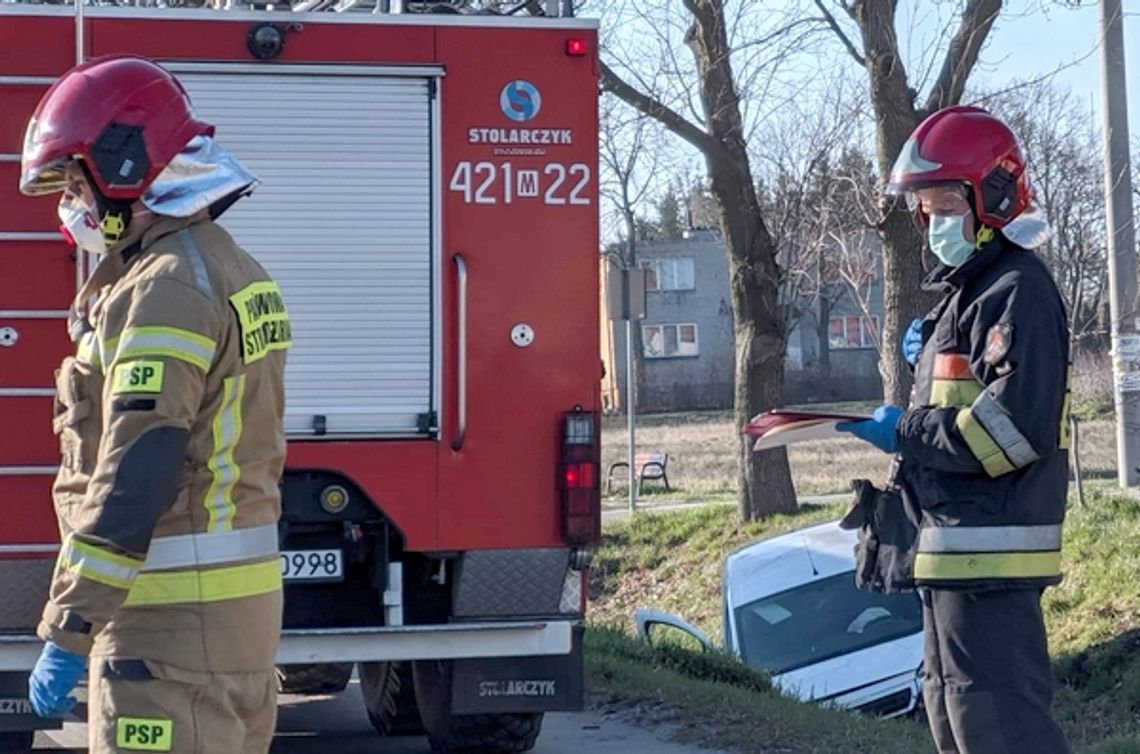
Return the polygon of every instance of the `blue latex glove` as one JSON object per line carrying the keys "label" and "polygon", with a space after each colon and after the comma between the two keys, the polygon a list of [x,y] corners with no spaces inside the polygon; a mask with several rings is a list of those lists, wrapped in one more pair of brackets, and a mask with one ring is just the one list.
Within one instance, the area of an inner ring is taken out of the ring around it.
{"label": "blue latex glove", "polygon": [[29,700],[36,714],[45,718],[56,718],[65,716],[77,703],[76,698],[70,694],[86,670],[87,657],[67,651],[49,640],[45,645],[29,679]]}
{"label": "blue latex glove", "polygon": [[871,419],[865,420],[841,422],[836,425],[836,430],[848,432],[872,444],[887,453],[894,453],[898,451],[899,445],[899,439],[897,426],[903,410],[897,406],[889,405],[883,405],[875,410]]}
{"label": "blue latex glove", "polygon": [[902,351],[905,359],[912,367],[916,364],[922,345],[921,328],[922,320],[916,317],[911,323],[902,340]]}

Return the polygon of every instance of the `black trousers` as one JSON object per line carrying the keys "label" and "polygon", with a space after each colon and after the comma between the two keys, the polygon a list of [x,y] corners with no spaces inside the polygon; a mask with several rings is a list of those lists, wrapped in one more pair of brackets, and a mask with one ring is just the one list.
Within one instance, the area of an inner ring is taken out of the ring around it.
{"label": "black trousers", "polygon": [[925,675],[924,698],[931,731],[939,754],[1071,754],[1071,749],[1051,715],[1054,684],[1040,602],[1042,589],[971,591],[929,589],[924,592]]}

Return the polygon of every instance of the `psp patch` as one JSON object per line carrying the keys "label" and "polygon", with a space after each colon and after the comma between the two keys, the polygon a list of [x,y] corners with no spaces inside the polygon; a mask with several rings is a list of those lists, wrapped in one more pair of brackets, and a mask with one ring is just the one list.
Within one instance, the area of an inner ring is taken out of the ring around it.
{"label": "psp patch", "polygon": [[1011,346],[1013,329],[1012,325],[1007,323],[999,323],[988,330],[986,338],[986,344],[983,356],[983,360],[987,363],[995,366],[1004,360]]}
{"label": "psp patch", "polygon": [[162,392],[164,377],[164,363],[156,360],[139,360],[117,364],[114,370],[112,381],[112,394],[116,395],[136,393],[145,393],[156,394]]}
{"label": "psp patch", "polygon": [[165,719],[119,717],[116,722],[116,746],[120,749],[136,751],[167,752],[172,751],[173,735],[173,721]]}

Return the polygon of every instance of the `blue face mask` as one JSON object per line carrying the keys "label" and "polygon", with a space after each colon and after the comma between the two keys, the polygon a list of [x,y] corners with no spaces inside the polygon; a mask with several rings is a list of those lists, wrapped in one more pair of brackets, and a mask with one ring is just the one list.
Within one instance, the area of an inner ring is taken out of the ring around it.
{"label": "blue face mask", "polygon": [[931,215],[929,219],[928,237],[932,253],[942,262],[949,267],[958,267],[966,261],[976,248],[974,243],[965,239],[963,233],[963,224],[967,215],[951,215],[947,216]]}

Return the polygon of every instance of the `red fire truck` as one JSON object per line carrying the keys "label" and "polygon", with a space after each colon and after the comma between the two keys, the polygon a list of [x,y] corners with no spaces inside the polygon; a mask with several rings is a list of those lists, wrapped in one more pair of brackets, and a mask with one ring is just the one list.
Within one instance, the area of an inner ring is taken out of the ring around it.
{"label": "red fire truck", "polygon": [[263,180],[260,189],[228,211],[222,223],[280,282],[295,326],[286,379],[289,447],[279,534],[286,598],[280,662],[284,690],[342,689],[355,665],[371,720],[380,733],[425,729],[436,751],[526,751],[534,744],[544,711],[580,708],[582,700],[581,624],[586,570],[599,535],[599,430],[597,96],[597,23],[572,18],[569,2],[524,2],[518,12],[472,12],[466,3],[334,0],[196,7],[168,0],[129,6],[0,3],[0,533],[0,750],[25,751],[34,727],[51,727],[29,713],[25,682],[40,648],[34,634],[59,542],[50,491],[59,451],[52,432],[53,370],[72,348],[65,324],[67,309],[94,262],[63,243],[52,202],[19,196],[17,179],[24,126],[52,80],[77,62],[110,53],[136,53],[155,59],[180,76],[200,117],[217,125],[217,139]]}

